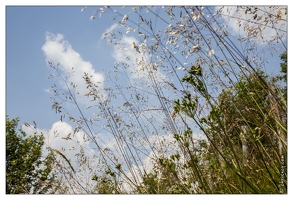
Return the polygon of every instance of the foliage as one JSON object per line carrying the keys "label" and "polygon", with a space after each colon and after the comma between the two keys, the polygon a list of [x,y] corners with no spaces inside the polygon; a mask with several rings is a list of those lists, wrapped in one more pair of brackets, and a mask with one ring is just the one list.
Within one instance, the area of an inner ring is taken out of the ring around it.
{"label": "foliage", "polygon": [[[211,104],[212,109],[206,118],[197,119],[195,116],[194,106],[190,102],[192,98],[188,95],[184,96],[182,101],[177,100],[174,108],[177,112],[181,111],[185,113],[201,126],[201,128],[206,135],[210,144],[208,149],[204,154],[202,161],[207,163],[204,167],[207,171],[203,169],[203,173],[199,174],[196,179],[206,179],[206,182],[201,181],[200,185],[208,189],[212,184],[211,193],[278,193],[280,190],[279,180],[280,180],[282,157],[286,157],[287,146],[283,139],[287,137],[286,120],[286,109],[285,105],[277,103],[281,97],[273,89],[275,84],[265,76],[260,70],[256,75],[252,73],[246,76],[241,76],[234,87],[222,91],[219,95],[217,104]],[[193,73],[189,71],[190,76],[186,76],[181,80],[186,81],[200,92]]]}
{"label": "foliage", "polygon": [[281,68],[281,72],[284,73],[286,73],[281,77],[286,83],[287,81],[287,52],[284,52],[284,53],[280,55],[280,57],[283,62],[280,64]]}
{"label": "foliage", "polygon": [[46,158],[42,158],[42,148],[44,144],[44,136],[35,134],[27,137],[26,133],[21,130],[19,134],[17,131],[18,118],[10,120],[7,116],[6,118],[6,194],[17,194],[21,193],[32,194],[36,194],[55,193],[56,190],[55,185],[55,177],[52,172],[53,164],[53,155],[49,154]]}
{"label": "foliage", "polygon": [[283,94],[283,100],[287,102],[287,84],[286,86],[287,82],[287,52],[284,52],[284,53],[280,55],[280,57],[283,62],[280,63],[281,71],[279,71],[283,74],[279,76],[276,78],[284,82],[285,84],[285,86],[284,87],[280,89],[280,92],[284,93]]}
{"label": "foliage", "polygon": [[97,194],[120,194],[123,192],[119,189],[117,181],[115,178],[115,174],[108,170],[104,175],[99,177],[100,176],[94,175],[91,179],[97,182],[92,192],[92,193]]}

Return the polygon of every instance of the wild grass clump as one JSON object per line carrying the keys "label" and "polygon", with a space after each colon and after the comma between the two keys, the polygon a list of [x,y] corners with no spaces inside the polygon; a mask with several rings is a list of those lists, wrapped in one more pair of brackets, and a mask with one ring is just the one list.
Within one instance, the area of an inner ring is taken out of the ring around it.
{"label": "wild grass clump", "polygon": [[[180,193],[215,194],[234,193],[238,194],[259,193],[287,193],[287,171],[283,169],[287,164],[287,90],[286,86],[287,60],[284,39],[286,31],[274,27],[286,22],[287,10],[280,7],[266,7],[267,11],[260,7],[237,7],[238,16],[237,21],[242,33],[237,39],[230,32],[227,16],[228,8],[198,7],[181,6],[183,7],[125,7],[126,14],[122,14],[123,8],[107,7],[96,10],[90,19],[94,19],[99,12],[103,15],[110,14],[114,20],[119,20],[119,29],[105,34],[104,38],[116,48],[125,51],[132,48],[133,52],[114,64],[115,71],[107,77],[106,87],[102,87],[92,81],[88,73],[83,75],[89,92],[85,94],[91,101],[86,111],[76,99],[78,89],[58,72],[58,68],[50,64],[65,84],[65,91],[62,95],[58,87],[51,89],[55,92],[54,108],[78,127],[76,130],[84,133],[86,139],[94,150],[88,154],[84,152],[78,156],[87,156],[84,162],[88,169],[87,176],[91,177],[85,188],[75,185],[82,193],[126,193],[155,194]],[[285,52],[282,56],[282,75],[265,73],[266,68],[275,67],[267,64],[261,51],[256,49],[263,47],[263,51],[273,51],[277,46]],[[267,28],[274,30],[277,36],[273,38],[264,38],[263,31]],[[74,103],[78,112],[73,114],[66,109],[65,102]],[[67,178],[78,182],[79,178],[73,171]],[[137,36],[138,40],[130,39],[126,34]],[[259,36],[266,45],[258,44]],[[243,18],[240,14],[244,14],[249,18]],[[94,118],[88,114],[95,112]],[[125,29],[126,35],[120,32]],[[134,42],[129,45],[128,40]]]}

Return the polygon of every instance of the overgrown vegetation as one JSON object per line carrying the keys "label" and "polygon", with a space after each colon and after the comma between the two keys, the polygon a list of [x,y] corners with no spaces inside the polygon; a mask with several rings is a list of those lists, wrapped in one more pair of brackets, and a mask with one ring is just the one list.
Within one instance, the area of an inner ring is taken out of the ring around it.
{"label": "overgrown vegetation", "polygon": [[[287,7],[255,7],[251,6],[223,7],[216,8],[212,7],[185,6],[177,7],[151,7],[115,8],[105,6],[97,9],[90,19],[95,19],[97,15],[110,15],[114,20],[119,22],[118,28],[104,34],[104,38],[118,50],[129,52],[123,60],[117,61],[114,65],[114,72],[109,72],[105,86],[92,80],[91,74],[84,73],[83,76],[89,93],[81,94],[89,98],[85,110],[79,101],[79,87],[70,81],[70,76],[76,75],[73,70],[67,74],[62,73],[62,62],[59,67],[49,62],[54,74],[49,77],[61,80],[62,84],[52,86],[53,100],[53,109],[62,116],[62,120],[76,124],[76,129],[63,140],[71,140],[71,136],[79,132],[84,133],[84,140],[89,141],[94,152],[82,147],[80,153],[76,154],[81,170],[70,170],[70,162],[59,162],[58,176],[63,178],[64,193],[92,193],[107,194],[128,193],[151,194],[183,194],[187,193],[208,194],[234,193],[238,194],[261,193],[287,193],[287,52],[286,39]],[[280,67],[266,62],[265,52],[273,52],[281,58],[281,75],[268,71]],[[235,38],[228,21],[235,19],[239,28],[239,37]],[[66,107],[68,103],[75,105],[79,116]],[[268,29],[275,34],[269,37],[265,35]],[[65,151],[58,154],[66,156]],[[129,36],[136,36],[137,40]]]}

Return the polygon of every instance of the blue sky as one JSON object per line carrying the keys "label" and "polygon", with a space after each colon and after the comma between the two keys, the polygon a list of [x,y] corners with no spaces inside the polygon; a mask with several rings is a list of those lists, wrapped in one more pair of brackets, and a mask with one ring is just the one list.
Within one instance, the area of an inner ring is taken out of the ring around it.
{"label": "blue sky", "polygon": [[[115,61],[112,56],[113,52],[113,46],[107,44],[106,41],[101,39],[102,34],[115,22],[107,16],[98,17],[93,21],[89,19],[95,8],[87,8],[84,12],[80,12],[82,8],[81,6],[66,6],[62,7],[46,6],[47,7],[37,6],[32,7],[28,6],[7,6],[6,9],[6,98],[6,112],[10,118],[20,117],[20,125],[24,122],[31,123],[34,121],[42,128],[49,129],[56,120],[58,118],[54,111],[50,110],[52,104],[49,93],[44,91],[52,86],[52,82],[46,79],[51,72],[46,62],[46,58],[41,48],[45,43],[48,32],[52,33],[53,35],[62,34],[64,40],[68,41],[75,52],[79,53],[83,61],[89,61],[96,72],[101,73],[103,69],[108,69],[112,68]],[[276,56],[276,63],[280,62]]]}
{"label": "blue sky", "polygon": [[[94,21],[90,20],[91,15],[97,8],[87,8],[84,12],[80,12],[83,7],[18,7],[14,6],[12,7],[6,7],[6,105],[6,114],[11,118],[20,117],[20,124],[25,132],[31,132],[31,129],[23,125],[24,122],[31,124],[35,121],[39,132],[43,132],[46,138],[45,142],[53,148],[59,149],[63,148],[67,150],[67,155],[69,158],[74,159],[75,151],[68,151],[78,146],[73,142],[65,142],[61,138],[69,134],[76,126],[69,122],[60,122],[60,115],[55,113],[51,108],[53,103],[50,99],[52,95],[47,91],[55,82],[46,79],[53,72],[46,61],[51,61],[55,66],[59,61],[61,64],[60,69],[64,72],[70,70],[73,66],[77,75],[71,79],[81,87],[81,94],[85,93],[85,85],[82,76],[84,71],[92,75],[95,80],[101,82],[103,87],[114,86],[111,82],[104,82],[107,71],[114,71],[114,61],[123,61],[133,64],[132,61],[125,61],[125,56],[131,54],[134,59],[140,59],[138,55],[134,55],[131,46],[133,42],[139,43],[139,38],[134,38],[132,32],[123,37],[122,45],[128,48],[128,50],[121,50],[106,43],[108,39],[102,40],[103,33],[115,28],[125,33],[126,30],[118,26],[109,16],[98,17]],[[142,78],[143,73],[138,72],[135,74],[131,74],[129,80],[122,77],[118,84],[126,85],[130,81],[135,82]],[[99,134],[99,137],[103,139],[106,147],[112,147],[111,134]],[[80,144],[88,148],[92,148],[88,142],[81,142],[84,134],[81,132],[76,134],[74,139],[80,141]],[[99,133],[108,133],[108,129],[101,127],[93,127],[93,130]],[[83,109],[89,102],[86,98],[80,97],[78,100]],[[69,112],[77,115],[76,111],[72,105],[66,104],[66,108]],[[54,130],[60,131],[60,139],[52,138],[52,137]],[[94,112],[98,112],[94,108],[92,112],[83,110],[88,117],[93,117]],[[116,105],[123,104],[127,100],[123,99],[113,100]],[[150,108],[157,106],[156,101],[151,101],[152,96],[145,97],[151,100]],[[156,123],[160,123],[160,119],[156,119]],[[163,75],[158,72],[158,77]],[[130,8],[125,8],[125,12]],[[61,82],[60,87],[64,86]]]}
{"label": "blue sky", "polygon": [[49,75],[51,71],[47,65],[44,54],[41,49],[45,42],[45,35],[48,31],[54,34],[62,34],[77,52],[79,52],[84,60],[90,61],[96,70],[100,71],[104,68],[110,67],[113,62],[110,51],[111,46],[104,43],[101,39],[101,35],[109,25],[113,24],[112,20],[105,17],[104,20],[99,20],[91,21],[89,18],[94,10],[90,9],[86,12],[80,12],[82,7],[16,7],[7,7],[6,30],[7,38],[6,42],[7,46],[6,57],[7,69],[6,73],[7,77],[6,82],[6,94],[7,104],[6,111],[10,118],[20,117],[21,122],[26,122],[31,123],[34,119],[39,127],[50,128],[51,124],[55,122],[57,116],[50,110],[51,106],[50,94],[44,91],[51,86],[52,82],[46,79]]}
{"label": "blue sky", "polygon": [[[55,82],[46,79],[52,73],[52,69],[48,65],[47,60],[51,61],[56,65],[58,61],[62,63],[64,72],[73,66],[80,75],[84,70],[92,75],[96,81],[102,82],[102,87],[107,87],[113,83],[105,82],[105,71],[114,71],[113,65],[117,61],[124,61],[125,56],[132,51],[121,51],[112,45],[107,44],[107,40],[102,39],[103,33],[112,28],[118,29],[125,33],[123,28],[117,28],[117,24],[106,14],[100,19],[98,15],[95,20],[90,20],[91,15],[97,8],[89,7],[81,13],[82,6],[32,6],[8,6],[5,8],[6,14],[5,18],[6,30],[6,67],[6,113],[11,119],[16,117],[20,118],[19,126],[25,122],[31,124],[35,121],[40,131],[43,131],[56,129],[63,130],[65,135],[72,131],[73,127],[69,124],[59,122],[60,116],[56,114],[52,107],[51,95],[47,90]],[[275,54],[273,58],[266,56],[271,63],[266,70],[271,70],[275,73],[279,71],[279,55]],[[142,41],[139,37],[134,37],[131,32],[124,37],[124,44],[127,48],[134,41],[137,43]],[[82,78],[75,76],[72,80],[78,83],[83,87]],[[55,139],[55,148],[61,148],[61,141]],[[141,77],[137,74],[129,78],[134,82]],[[81,97],[80,102],[85,108],[88,101]],[[66,144],[62,143],[67,149],[72,147],[73,144]],[[116,103],[123,103],[124,99],[117,99]],[[122,84],[127,82],[125,77],[120,80]],[[163,76],[159,71],[157,76]],[[167,25],[159,24],[163,28]],[[82,135],[77,135],[76,138],[82,137]],[[84,143],[85,147],[90,144]],[[72,109],[69,105],[67,108]]]}
{"label": "blue sky", "polygon": [[[141,37],[136,36],[131,31],[126,35],[126,29],[119,25],[109,17],[110,15],[106,13],[100,18],[98,13],[95,20],[90,20],[91,16],[96,9],[100,10],[101,7],[90,7],[81,12],[82,6],[6,6],[6,113],[11,118],[20,117],[20,125],[26,122],[30,124],[35,121],[39,129],[45,130],[49,130],[54,124],[60,120],[60,115],[56,115],[55,111],[51,110],[52,102],[49,98],[53,95],[46,91],[56,82],[47,79],[52,72],[52,70],[48,65],[47,61],[51,61],[55,65],[59,62],[62,64],[61,71],[67,71],[74,67],[77,75],[71,79],[83,88],[81,93],[86,93],[85,86],[82,76],[84,71],[94,76],[95,80],[101,82],[103,87],[107,87],[112,84],[106,81],[106,71],[114,72],[114,62],[126,61],[125,57],[129,54],[132,56],[132,60],[141,59],[134,51],[130,50],[133,42],[138,44],[144,41]],[[103,34],[114,29],[117,31],[121,31],[123,35],[123,39],[122,43],[128,50],[120,50],[112,44],[107,44],[107,39],[102,39]],[[278,52],[272,56],[264,51],[264,58],[269,60],[264,68],[269,73],[278,73],[280,60]],[[232,36],[241,35],[235,22],[230,22]],[[153,21],[158,29],[162,29],[166,28],[168,24],[154,18]],[[179,62],[189,65],[194,61],[194,57],[186,58],[181,57]],[[142,72],[130,76],[131,81],[136,81],[143,77]],[[114,7],[113,9],[121,10],[124,13],[131,11],[131,7],[123,9]],[[127,85],[127,79],[123,78],[117,83]],[[87,100],[82,98],[79,103],[84,104]],[[161,70],[158,75],[165,78]],[[178,74],[183,75],[183,71],[177,70]],[[160,11],[159,15],[163,16],[164,11]],[[206,17],[210,17],[205,10]],[[130,68],[135,71],[138,68]],[[135,17],[130,19],[136,21]],[[131,60],[127,63],[133,64]],[[263,45],[259,44],[261,49]],[[212,47],[216,50],[216,46]]]}

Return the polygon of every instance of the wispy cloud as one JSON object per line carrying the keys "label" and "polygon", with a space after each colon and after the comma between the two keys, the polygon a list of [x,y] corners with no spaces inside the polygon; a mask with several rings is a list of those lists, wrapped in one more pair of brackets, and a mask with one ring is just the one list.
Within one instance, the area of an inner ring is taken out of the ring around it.
{"label": "wispy cloud", "polygon": [[[69,81],[77,85],[77,89],[82,95],[88,92],[85,81],[83,78],[84,73],[88,73],[89,76],[93,76],[91,78],[92,82],[97,83],[101,83],[98,85],[102,88],[103,86],[104,78],[103,74],[96,72],[94,68],[90,62],[83,60],[80,54],[73,49],[69,42],[65,40],[63,34],[54,34],[47,31],[46,35],[46,41],[42,48],[47,61],[49,61],[55,64],[59,63],[59,69],[65,74],[73,69],[75,72],[69,79]],[[88,100],[84,97],[78,97],[79,102],[87,104]]]}
{"label": "wispy cloud", "polygon": [[103,39],[114,30],[118,28],[119,26],[119,24],[118,23],[114,23],[114,24],[110,26],[110,27],[106,29],[104,33],[103,33],[101,38]]}
{"label": "wispy cloud", "polygon": [[[267,44],[263,41],[267,40],[271,40],[277,36],[283,35],[287,28],[287,24],[286,19],[278,20],[273,23],[267,18],[267,25],[264,24],[265,17],[264,13],[270,13],[277,16],[278,12],[283,16],[281,17],[287,16],[284,14],[285,10],[284,9],[274,8],[270,8],[267,6],[262,7],[260,6],[256,8],[258,8],[253,14],[249,13],[245,13],[245,9],[242,9],[236,6],[225,6],[222,10],[222,17],[225,21],[229,23],[228,25],[229,29],[233,35],[241,36],[244,37],[248,34],[252,34],[255,38],[255,42],[259,44]],[[218,10],[222,7],[216,7],[216,10]],[[282,41],[286,39],[286,37],[282,37]],[[244,31],[244,27],[246,27],[246,31]],[[240,21],[241,25],[238,25]],[[252,28],[247,28],[249,26]]]}

